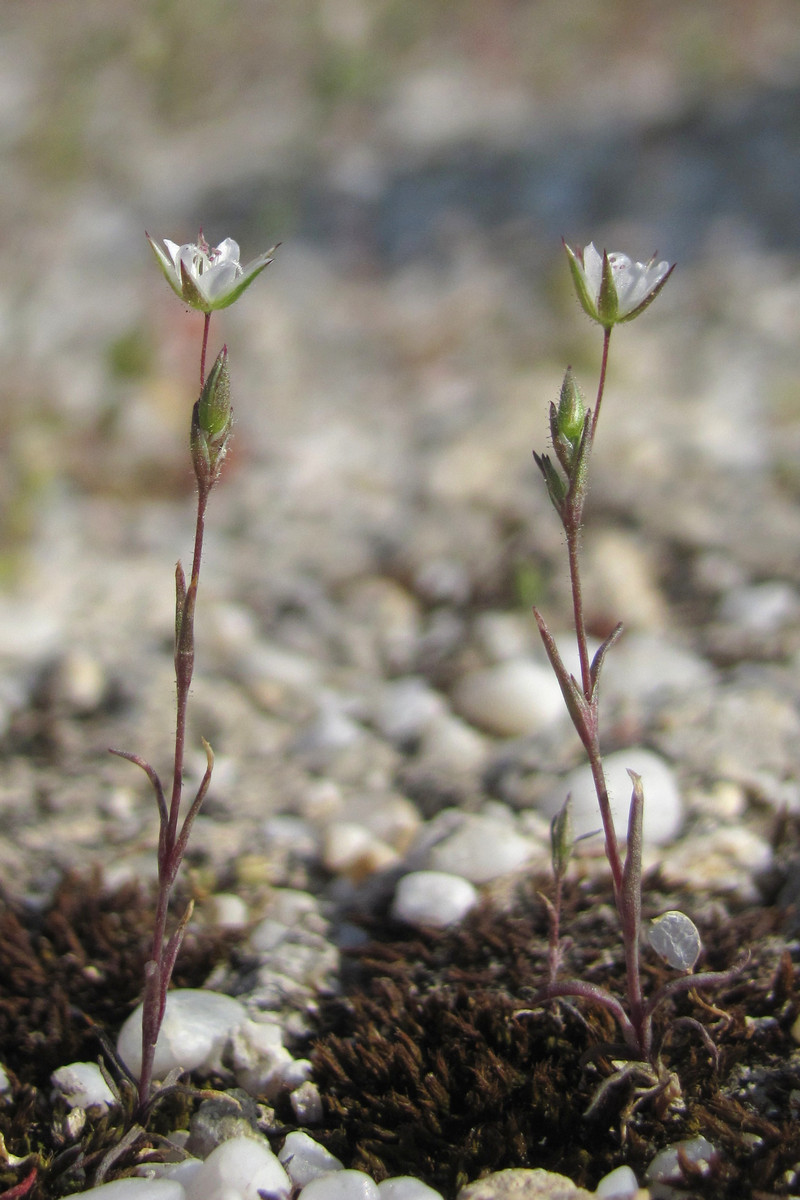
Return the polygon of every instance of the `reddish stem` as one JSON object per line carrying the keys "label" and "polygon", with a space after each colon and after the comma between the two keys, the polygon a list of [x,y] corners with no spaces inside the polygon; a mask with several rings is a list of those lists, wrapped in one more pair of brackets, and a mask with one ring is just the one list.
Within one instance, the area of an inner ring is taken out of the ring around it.
{"label": "reddish stem", "polygon": [[205,368],[211,313],[208,312],[204,314],[204,329],[201,349],[200,366],[200,383],[201,391],[205,383]]}

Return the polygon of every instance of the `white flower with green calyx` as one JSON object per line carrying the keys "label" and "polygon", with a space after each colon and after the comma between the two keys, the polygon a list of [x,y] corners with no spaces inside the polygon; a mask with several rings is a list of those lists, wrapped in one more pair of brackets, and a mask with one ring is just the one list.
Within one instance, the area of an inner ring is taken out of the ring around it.
{"label": "white flower with green calyx", "polygon": [[197,244],[179,245],[165,238],[163,243],[164,249],[146,234],[147,239],[169,284],[181,300],[191,307],[207,314],[232,305],[271,261],[275,246],[257,257],[244,267],[239,262],[240,247],[233,239],[227,238],[216,247],[210,247],[200,232]]}
{"label": "white flower with green calyx", "polygon": [[655,256],[646,263],[634,262],[627,256],[618,252],[600,254],[591,242],[584,248],[573,248],[564,242],[578,299],[587,315],[609,331],[615,324],[632,320],[648,307],[662,289],[675,266],[665,261],[657,262]]}

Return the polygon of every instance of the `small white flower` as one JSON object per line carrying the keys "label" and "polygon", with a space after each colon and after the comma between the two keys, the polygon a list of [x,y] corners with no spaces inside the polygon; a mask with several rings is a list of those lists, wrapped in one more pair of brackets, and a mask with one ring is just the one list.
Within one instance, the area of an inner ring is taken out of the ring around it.
{"label": "small white flower", "polygon": [[656,263],[655,256],[646,263],[634,262],[626,255],[616,252],[600,254],[592,243],[581,249],[574,249],[564,243],[579,301],[588,315],[608,330],[615,324],[634,319],[654,300],[675,267],[664,261]]}
{"label": "small white flower", "polygon": [[257,257],[243,268],[239,261],[239,246],[233,239],[227,238],[216,247],[211,248],[200,233],[198,243],[179,245],[164,238],[164,250],[146,234],[149,243],[169,284],[178,296],[189,306],[205,313],[224,308],[232,304],[271,261],[275,247]]}

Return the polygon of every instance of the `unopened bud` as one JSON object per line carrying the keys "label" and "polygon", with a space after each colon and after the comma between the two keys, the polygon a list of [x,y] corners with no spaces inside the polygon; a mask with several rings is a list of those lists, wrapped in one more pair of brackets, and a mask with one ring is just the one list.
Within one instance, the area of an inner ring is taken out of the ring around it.
{"label": "unopened bud", "polygon": [[230,428],[232,412],[230,400],[230,381],[227,363],[228,354],[227,346],[223,346],[207,377],[198,402],[198,425],[209,439],[217,439],[222,435],[226,435]]}
{"label": "unopened bud", "polygon": [[582,433],[586,414],[586,408],[583,395],[571,367],[567,367],[561,387],[559,403],[557,413],[557,430],[572,443],[577,444]]}
{"label": "unopened bud", "polygon": [[232,423],[232,409],[230,401],[230,382],[227,364],[227,347],[224,346],[208,374],[200,396],[193,409],[191,436],[191,452],[196,476],[201,487],[210,488],[216,480],[225,454]]}
{"label": "unopened bud", "polygon": [[551,841],[551,855],[553,870],[557,878],[564,875],[573,852],[574,838],[573,833],[571,796],[568,795],[562,807],[552,820],[550,833]]}

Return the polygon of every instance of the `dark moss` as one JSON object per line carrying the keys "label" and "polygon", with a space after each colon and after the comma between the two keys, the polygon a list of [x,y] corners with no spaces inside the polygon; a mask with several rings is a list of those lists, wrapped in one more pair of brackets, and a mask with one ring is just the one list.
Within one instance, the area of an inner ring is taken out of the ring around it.
{"label": "dark moss", "polygon": [[[525,1018],[515,1015],[540,984],[545,949],[543,909],[533,890],[525,891],[512,913],[484,907],[454,932],[406,938],[388,924],[374,930],[377,939],[361,952],[348,994],[325,1005],[313,1051],[316,1077],[324,1094],[325,1126],[318,1135],[347,1165],[365,1169],[379,1179],[398,1173],[417,1175],[449,1197],[464,1183],[490,1171],[525,1165],[559,1171],[591,1189],[603,1174],[626,1161],[640,1176],[658,1148],[702,1132],[723,1152],[708,1179],[687,1180],[688,1196],[741,1200],[744,1186],[770,1194],[786,1193],[785,1172],[800,1160],[800,1133],[790,1115],[792,1091],[800,1085],[800,1053],[789,1032],[797,1011],[795,946],[780,953],[779,911],[763,908],[729,912],[719,903],[702,929],[708,967],[729,967],[745,944],[754,949],[749,969],[710,997],[683,996],[661,1014],[656,1031],[664,1069],[679,1075],[684,1105],[637,1102],[640,1078],[620,1077],[590,1120],[585,1114],[602,1083],[615,1072],[611,1044],[617,1034],[604,1011],[561,1002]],[[565,929],[575,937],[565,970],[622,992],[622,959],[607,894],[602,889],[574,884],[567,896]],[[669,976],[668,969],[646,952],[645,973],[648,992]],[[718,1047],[717,1065],[691,1023],[673,1022],[679,1015],[701,1023]],[[658,906],[691,908],[685,897],[672,897],[669,905]],[[656,875],[649,885],[658,894]]]}
{"label": "dark moss", "polygon": [[[63,1112],[51,1102],[50,1073],[71,1061],[104,1061],[115,1075],[113,1059],[108,1050],[123,1019],[138,1002],[154,916],[154,897],[134,883],[108,893],[96,877],[66,877],[44,911],[27,910],[4,900],[0,905],[0,1058],[13,1083],[12,1102],[0,1106],[0,1132],[11,1155],[37,1154],[37,1177],[26,1193],[30,1200],[43,1200],[79,1189],[108,1152],[119,1144],[133,1125],[134,1091],[116,1071],[124,1102],[122,1109],[88,1121],[78,1144],[62,1133]],[[189,929],[173,977],[176,986],[200,986],[228,951],[229,937]],[[168,1127],[187,1103],[177,1095],[154,1118],[149,1134]],[[18,1184],[18,1171],[0,1169],[0,1189]]]}

